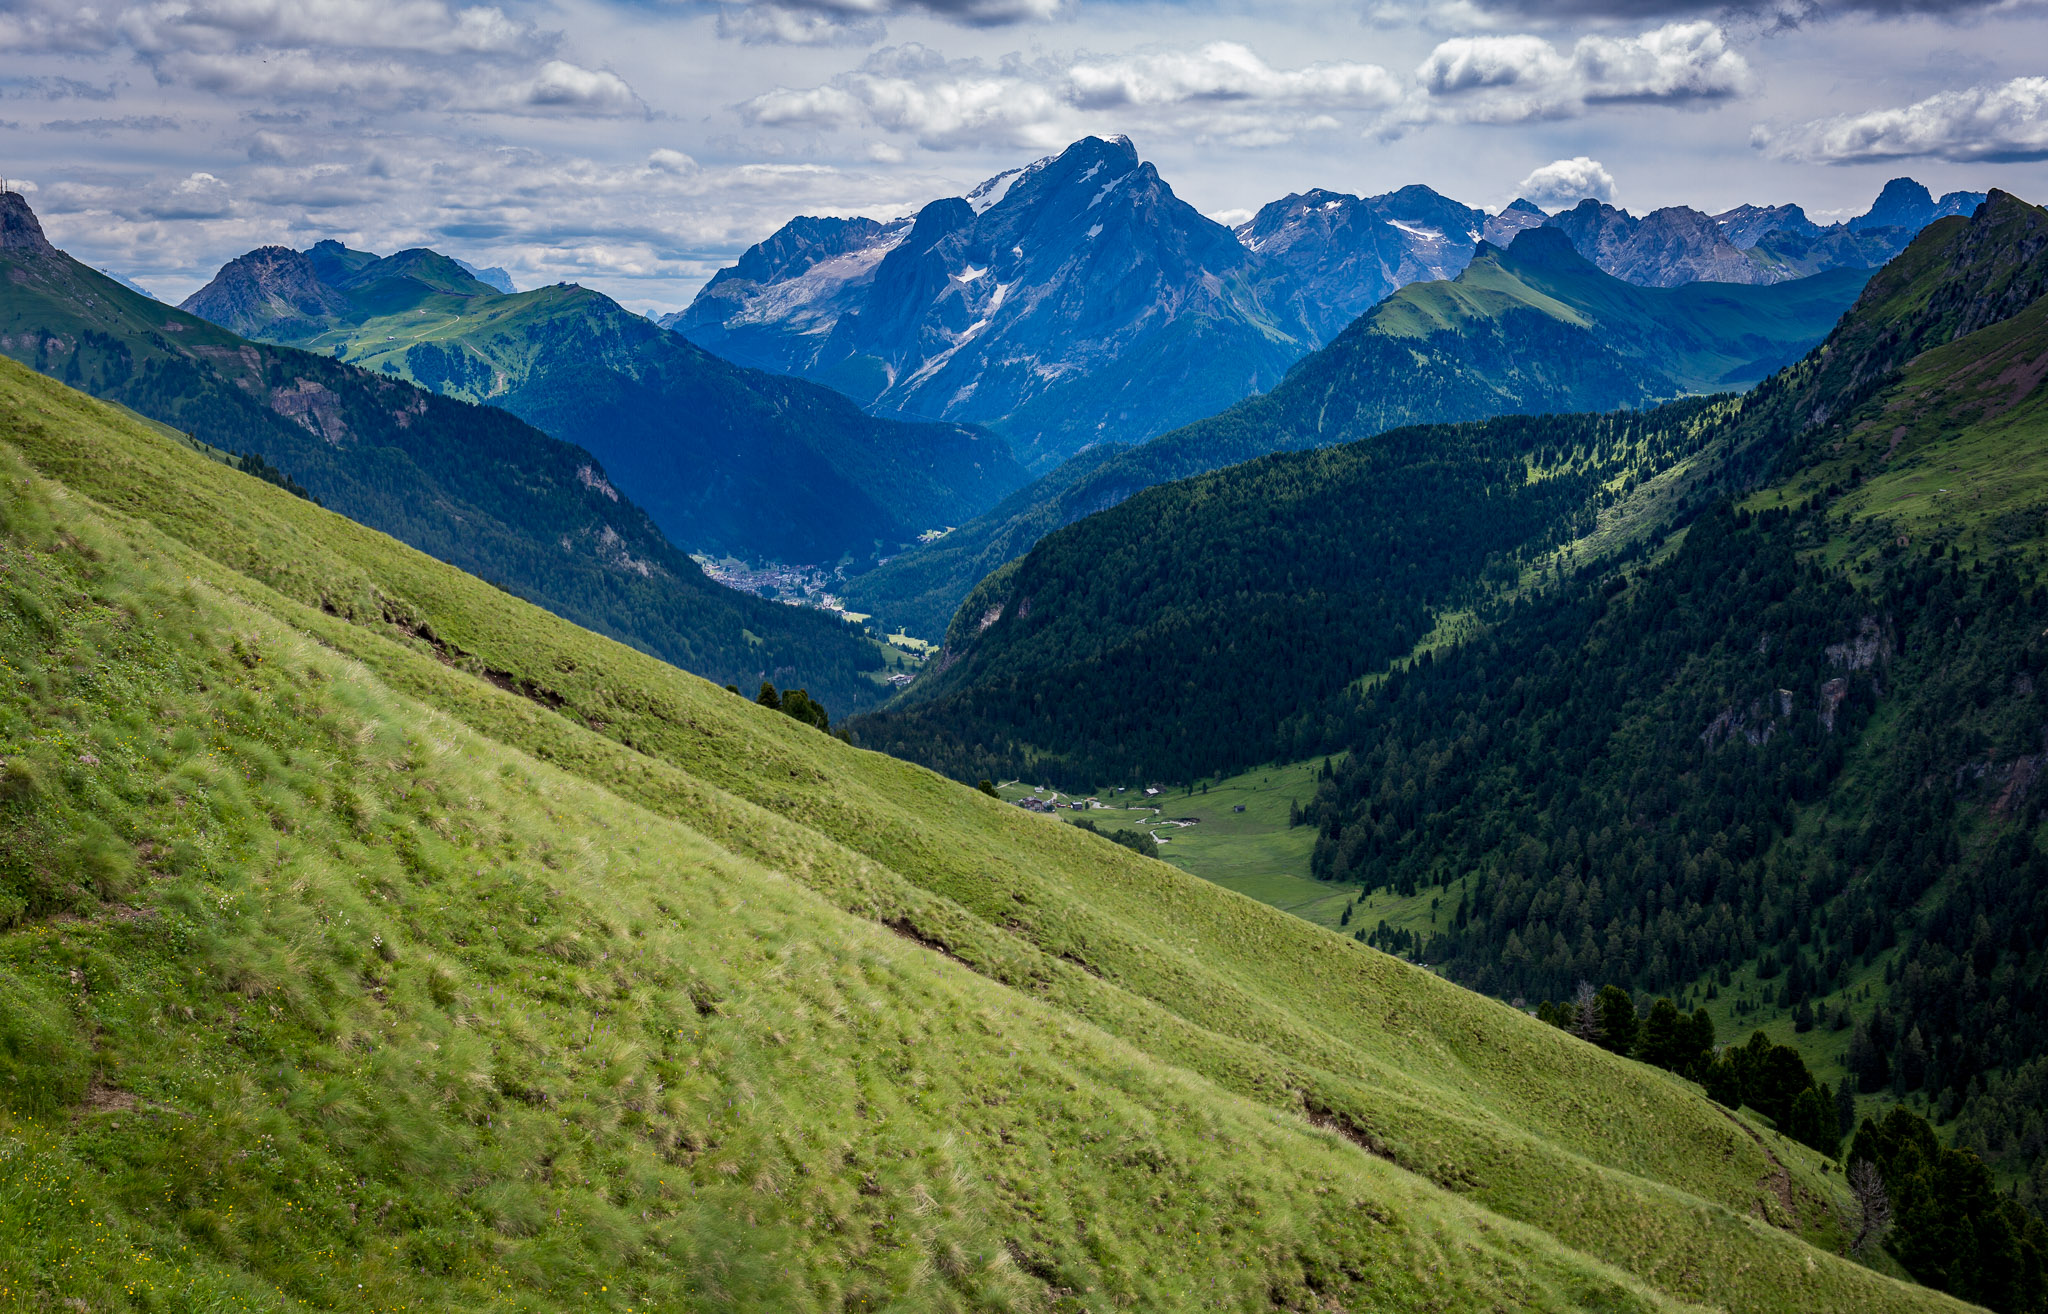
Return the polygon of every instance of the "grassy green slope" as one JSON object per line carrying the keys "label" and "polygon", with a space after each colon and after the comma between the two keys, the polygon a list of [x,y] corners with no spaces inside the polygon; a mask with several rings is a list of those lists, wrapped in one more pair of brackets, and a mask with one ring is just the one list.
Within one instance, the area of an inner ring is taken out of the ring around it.
{"label": "grassy green slope", "polygon": [[1577,254],[1555,229],[1524,232],[1508,252],[1486,245],[1455,280],[1408,284],[1352,324],[1330,345],[1300,362],[1272,392],[1134,448],[1082,454],[936,543],[912,549],[852,583],[848,604],[924,635],[942,635],[961,599],[995,568],[1026,553],[1042,536],[1153,486],[1279,452],[1352,442],[1407,423],[1472,421],[1498,415],[1607,410],[1752,383],[1802,353],[1826,334],[1870,274],[1846,270],[1768,287],[1698,284],[1672,289],[1641,288],[1607,275]]}
{"label": "grassy green slope", "polygon": [[[0,436],[27,465],[2,481],[8,538],[8,880],[31,898],[6,937],[8,1060],[40,1081],[42,1113],[10,1116],[1,1186],[30,1225],[0,1251],[0,1285],[142,1308],[136,1283],[159,1283],[159,1307],[361,1303],[431,1307],[577,1303],[829,1306],[912,1298],[920,1305],[1305,1304],[1646,1308],[1674,1298],[1739,1309],[1944,1308],[1941,1301],[1832,1256],[1831,1178],[1804,1150],[1740,1129],[1680,1081],[1603,1053],[1406,966],[1093,838],[840,743],[586,632],[206,459],[48,381],[5,367]],[[375,598],[350,616],[319,610],[320,598]]]}

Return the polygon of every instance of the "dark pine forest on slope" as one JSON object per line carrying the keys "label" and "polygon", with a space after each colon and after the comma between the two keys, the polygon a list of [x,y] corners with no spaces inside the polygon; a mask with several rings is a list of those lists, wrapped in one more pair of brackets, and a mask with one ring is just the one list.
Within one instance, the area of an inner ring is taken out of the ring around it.
{"label": "dark pine forest on slope", "polygon": [[1701,517],[1669,561],[1531,602],[1487,633],[1400,672],[1353,707],[1339,741],[1350,748],[1307,809],[1318,875],[1372,889],[1441,890],[1449,923],[1416,949],[1456,978],[1500,995],[1559,996],[1584,978],[1655,991],[1728,988],[1850,1032],[1845,1062],[1861,1094],[1917,1102],[2039,1208],[2048,1205],[2048,1127],[2038,1098],[2048,1074],[2048,860],[2042,845],[2048,741],[2048,594],[2041,365],[2048,352],[2048,214],[1997,194],[1974,221],[1946,220],[1883,273],[1829,348],[1762,399],[1758,418],[1782,426],[1773,480],[1749,502]]}
{"label": "dark pine forest on slope", "polygon": [[857,742],[915,758],[964,780],[1024,775],[1082,789],[1102,783],[1182,780],[1322,749],[1337,726],[1324,709],[1345,686],[1405,655],[1447,615],[1518,587],[1536,561],[1598,528],[1601,514],[1637,494],[1667,502],[1698,495],[1676,479],[1656,478],[1698,456],[1713,419],[1731,403],[1696,399],[1643,415],[1503,418],[1481,424],[1407,428],[1344,446],[1274,456],[1150,490],[1046,537],[1026,558],[991,575],[961,607],[938,658],[895,707],[851,724]]}
{"label": "dark pine forest on slope", "polygon": [[[0,350],[22,363],[245,459],[261,460],[334,509],[569,618],[720,682],[805,686],[837,713],[876,700],[880,688],[867,676],[884,665],[876,646],[833,616],[772,604],[715,584],[607,479],[604,466],[580,447],[556,440],[503,411],[446,398],[319,354],[253,342],[126,289],[53,248],[18,193],[0,196]],[[369,588],[327,600],[340,613],[380,613],[388,601]]]}

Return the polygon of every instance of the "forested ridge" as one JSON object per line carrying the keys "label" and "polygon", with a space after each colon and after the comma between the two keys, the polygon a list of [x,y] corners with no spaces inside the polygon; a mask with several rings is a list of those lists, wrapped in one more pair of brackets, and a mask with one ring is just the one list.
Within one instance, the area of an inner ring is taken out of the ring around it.
{"label": "forested ridge", "polygon": [[1337,727],[1318,709],[1347,685],[1410,651],[1444,615],[1519,589],[1530,563],[1585,534],[1644,480],[1697,454],[1721,402],[1694,400],[1644,415],[1508,417],[1475,425],[1411,427],[1339,447],[1273,456],[1152,490],[1047,537],[1021,562],[995,575],[962,607],[936,664],[899,709],[852,721],[856,742],[914,758],[963,780],[1029,775],[1078,787],[1194,776],[1320,749]]}
{"label": "forested ridge", "polygon": [[[1567,589],[1523,601],[1486,630],[1397,671],[1349,706],[1340,755],[1301,819],[1318,830],[1313,869],[1322,878],[1407,893],[1440,888],[1447,924],[1399,947],[1466,983],[1503,997],[1565,997],[1583,980],[1734,1002],[1734,1010],[1847,1033],[1845,1085],[1910,1120],[1859,1132],[1849,1156],[1878,1157],[1900,1203],[1894,1251],[1921,1278],[2002,1309],[2038,1308],[2040,1215],[2048,1209],[2048,1129],[2040,1100],[2048,1067],[2048,856],[2042,844],[2048,751],[2047,490],[2029,469],[2045,430],[2039,384],[2005,366],[2048,356],[2048,214],[1997,195],[1974,220],[1940,224],[1884,272],[1827,346],[1744,405],[1755,496],[1711,508],[1664,560],[1591,567]],[[1906,1108],[1925,1115],[1960,1152],[1926,1150]],[[2000,1190],[2033,1212],[2033,1222],[2001,1213]]]}
{"label": "forested ridge", "polygon": [[[1736,402],[1406,431],[1308,456],[1274,457],[1155,490],[1049,537],[1026,559],[986,579],[948,633],[949,670],[901,711],[863,719],[952,773],[1027,770],[1069,788],[1145,776],[1175,782],[1268,759],[1329,755],[1328,772],[1299,819],[1316,830],[1313,874],[1360,890],[1436,900],[1443,919],[1422,930],[1359,925],[1355,935],[1529,1008],[1604,983],[1624,1005],[1659,994],[1826,1044],[1828,1082],[1779,1082],[1754,1099],[1741,1073],[1697,1065],[1690,1074],[1812,1144],[1860,1144],[1897,1212],[1882,1242],[1921,1279],[2003,1310],[2039,1309],[2048,1193],[2048,941],[2048,578],[2048,475],[2036,471],[2048,417],[2037,365],[2048,353],[2048,213],[1997,193],[1974,217],[1937,223],[1876,278],[1823,346]],[[1261,579],[1313,586],[1299,626],[1255,603]],[[1512,491],[1498,483],[1518,452],[1530,469],[1580,472]],[[1667,435],[1621,461],[1595,435]],[[1686,473],[1685,492],[1651,501],[1660,467]],[[1762,1072],[1785,1064],[1767,1038],[1750,1057]],[[1092,661],[1056,666],[1045,635]],[[1469,485],[1436,461],[1488,472]]]}

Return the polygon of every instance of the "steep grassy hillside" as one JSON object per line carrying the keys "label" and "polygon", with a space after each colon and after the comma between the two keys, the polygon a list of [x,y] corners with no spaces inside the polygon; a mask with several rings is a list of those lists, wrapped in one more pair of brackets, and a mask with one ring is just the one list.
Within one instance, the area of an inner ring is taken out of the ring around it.
{"label": "steep grassy hillside", "polygon": [[836,618],[771,604],[714,583],[608,480],[605,467],[583,449],[555,439],[502,411],[441,397],[318,354],[254,343],[128,290],[51,247],[19,194],[0,194],[0,353],[226,451],[261,458],[332,508],[584,624],[720,681],[806,686],[836,714],[878,700],[881,653]]}
{"label": "steep grassy hillside", "polygon": [[970,427],[877,420],[828,387],[727,363],[588,289],[565,283],[518,294],[501,294],[433,251],[413,250],[382,258],[324,243],[308,254],[266,247],[229,264],[183,308],[258,339],[296,345],[412,381],[434,392],[508,410],[557,438],[588,448],[671,540],[687,549],[761,560],[830,564],[850,555],[858,561],[983,512],[1026,479],[1003,441]]}
{"label": "steep grassy hillside", "polygon": [[0,770],[7,928],[1,934],[0,1293],[104,1309],[926,1308],[1279,1307],[1836,1310],[1961,1308],[1840,1257],[1839,1177],[1806,1150],[1724,1114],[1681,1080],[1593,1048],[1423,972],[1101,841],[836,740],[537,610],[15,366],[0,364]]}
{"label": "steep grassy hillside", "polygon": [[1299,363],[1271,393],[1135,448],[1085,452],[944,539],[906,552],[850,585],[849,604],[924,635],[940,635],[973,585],[1051,532],[1151,487],[1266,455],[1351,442],[1407,424],[1471,421],[1499,415],[1599,411],[1649,405],[1672,397],[1748,386],[1800,355],[1828,333],[1870,274],[1846,269],[1765,288],[1699,282],[1675,288],[1642,288],[1609,276],[1577,254],[1560,231],[1533,228],[1518,235],[1509,251],[1484,244],[1456,280],[1410,283],[1353,323],[1333,343]]}

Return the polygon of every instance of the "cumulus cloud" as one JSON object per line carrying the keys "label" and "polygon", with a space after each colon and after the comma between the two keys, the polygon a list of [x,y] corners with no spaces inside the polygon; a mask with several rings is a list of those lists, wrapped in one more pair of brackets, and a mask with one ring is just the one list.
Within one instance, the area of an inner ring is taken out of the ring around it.
{"label": "cumulus cloud", "polygon": [[1598,161],[1585,156],[1579,156],[1569,159],[1561,159],[1535,169],[1517,185],[1517,195],[1547,210],[1566,208],[1587,197],[1610,203],[1614,197],[1615,179],[1608,169]]}
{"label": "cumulus cloud", "polygon": [[1752,140],[1781,157],[1831,163],[1854,163],[1922,157],[1962,162],[2003,162],[2048,160],[2048,77],[2019,77],[2000,84],[1942,92],[1905,107],[1881,109],[1803,123],[1780,135],[1761,129]]}
{"label": "cumulus cloud", "polygon": [[549,60],[530,81],[514,89],[509,107],[532,107],[592,114],[614,115],[644,112],[645,106],[624,80],[609,71],[588,69],[562,60]]}
{"label": "cumulus cloud", "polygon": [[1373,21],[1389,26],[1421,20],[1438,29],[1453,27],[1469,31],[1503,20],[1547,22],[1593,20],[1639,22],[1648,19],[1712,16],[1724,21],[1742,21],[1781,29],[1853,14],[1883,18],[1929,17],[1957,21],[2042,8],[2042,0],[1382,0],[1367,12]]}
{"label": "cumulus cloud", "polygon": [[1407,94],[1401,80],[1377,65],[1323,62],[1296,69],[1276,69],[1243,44],[1218,41],[1192,50],[1151,52],[1116,58],[1074,57],[1026,62],[1013,58],[994,66],[975,60],[950,61],[915,42],[875,52],[859,69],[816,88],[774,90],[743,103],[741,113],[756,126],[835,128],[866,125],[911,137],[932,150],[996,144],[1042,149],[1054,147],[1098,126],[1094,118],[1113,112],[1118,126],[1143,126],[1149,115],[1186,108],[1196,112],[1174,116],[1174,127],[1192,136],[1242,145],[1274,144],[1305,132],[1340,127],[1336,113],[1389,110]]}
{"label": "cumulus cloud", "polygon": [[[216,97],[342,103],[357,111],[429,109],[550,115],[644,115],[646,105],[616,73],[582,66],[561,57],[562,34],[539,29],[491,4],[456,5],[442,0],[161,0],[102,9],[50,0],[7,0],[0,18],[0,49],[11,55],[131,52],[165,89],[189,88]],[[91,89],[73,79],[21,79],[21,94],[84,95]]]}
{"label": "cumulus cloud", "polygon": [[399,50],[438,54],[541,54],[554,47],[555,39],[491,6],[452,7],[438,0],[168,0],[125,9],[114,26],[144,56],[175,50],[229,51],[250,47],[333,47],[363,50]]}
{"label": "cumulus cloud", "polygon": [[195,172],[165,187],[152,188],[133,207],[132,213],[148,218],[162,220],[185,220],[217,218],[228,214],[233,203],[229,187],[223,180],[208,172]]}
{"label": "cumulus cloud", "polygon": [[1384,108],[1399,100],[1404,90],[1398,79],[1381,66],[1346,62],[1313,64],[1294,71],[1273,68],[1250,49],[1235,42],[1214,42],[1194,50],[1147,54],[1108,60],[1077,62],[1065,72],[1065,98],[1083,108],[1172,105],[1190,101],[1313,101],[1330,108]]}
{"label": "cumulus cloud", "polygon": [[831,45],[869,45],[881,40],[886,31],[883,20],[896,15],[925,15],[969,27],[997,27],[1052,19],[1069,7],[1070,0],[755,0],[727,5],[721,11],[718,24],[719,35],[752,44]]}
{"label": "cumulus cloud", "polygon": [[16,0],[0,12],[0,50],[16,54],[35,53],[81,55],[101,53],[113,47],[120,39],[110,16],[96,7],[68,4],[60,0]]}
{"label": "cumulus cloud", "polygon": [[1565,52],[1538,36],[1524,35],[1458,37],[1440,43],[1416,70],[1416,81],[1440,116],[1483,122],[1516,122],[1573,115],[1591,106],[1626,102],[1680,104],[1725,100],[1749,93],[1755,81],[1743,56],[1730,47],[1723,29],[1711,22],[1672,23],[1633,37],[1586,36]]}
{"label": "cumulus cloud", "polygon": [[649,154],[648,166],[663,173],[684,177],[697,173],[700,169],[698,162],[686,153],[670,148],[658,148]]}

